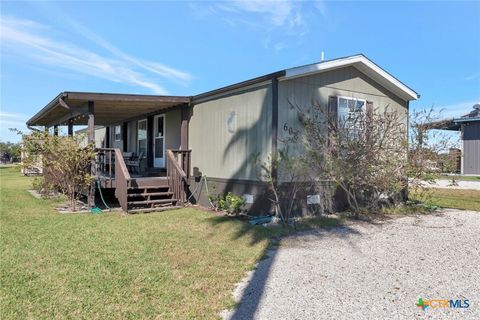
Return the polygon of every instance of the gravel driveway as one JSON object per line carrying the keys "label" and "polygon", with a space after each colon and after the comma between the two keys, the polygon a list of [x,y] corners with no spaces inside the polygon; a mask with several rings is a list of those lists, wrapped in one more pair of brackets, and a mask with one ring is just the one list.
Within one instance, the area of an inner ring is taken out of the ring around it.
{"label": "gravel driveway", "polygon": [[456,185],[452,185],[452,184],[451,180],[435,180],[435,183],[431,184],[426,182],[423,183],[424,186],[428,188],[439,188],[450,189],[471,190],[480,190],[480,181],[456,181]]}
{"label": "gravel driveway", "polygon": [[[256,270],[249,275],[249,281],[245,281],[235,290],[235,295],[240,304],[239,309],[221,314],[226,319],[418,319],[480,319],[480,212],[446,210],[438,214],[425,216],[396,218],[376,224],[352,223],[344,227],[331,230],[312,231],[283,240],[279,249],[270,252],[269,258],[262,261]],[[448,308],[428,309],[424,311],[415,305],[419,298],[428,299],[468,299],[471,307],[464,309]]]}

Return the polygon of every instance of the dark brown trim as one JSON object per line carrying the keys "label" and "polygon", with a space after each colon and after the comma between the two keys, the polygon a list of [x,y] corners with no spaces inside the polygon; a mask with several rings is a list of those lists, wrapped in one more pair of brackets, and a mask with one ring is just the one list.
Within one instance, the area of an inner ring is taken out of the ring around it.
{"label": "dark brown trim", "polygon": [[[27,125],[32,125],[45,115],[57,107],[68,108],[72,111],[79,109],[77,108],[71,108],[68,104],[68,99],[75,100],[94,101],[131,102],[160,103],[176,103],[174,104],[190,103],[192,97],[188,96],[167,96],[145,95],[126,94],[104,93],[76,92],[61,92],[44,107],[31,118],[27,121]],[[61,98],[62,102],[59,101]]]}
{"label": "dark brown trim", "polygon": [[78,100],[108,101],[116,102],[149,102],[166,103],[170,102],[175,103],[190,103],[190,96],[170,96],[150,95],[128,94],[106,93],[82,92],[65,92],[64,95],[67,99]]}
{"label": "dark brown trim", "polygon": [[111,126],[119,125],[125,122],[129,122],[138,121],[149,117],[150,116],[154,116],[168,113],[169,112],[179,109],[181,110],[185,105],[186,104],[182,104],[180,105],[176,105],[171,107],[156,111],[148,113],[143,114],[138,116],[132,117],[122,120],[122,121],[110,124]]}
{"label": "dark brown trim", "polygon": [[203,93],[192,97],[192,103],[194,104],[199,103],[199,99],[200,100],[206,99],[212,96],[230,91],[248,86],[259,83],[272,80],[272,79],[280,77],[285,76],[286,72],[285,70],[272,73],[241,82]]}
{"label": "dark brown trim", "polygon": [[[274,77],[276,78],[272,78],[272,135],[272,159],[276,160],[278,152],[278,78]],[[278,174],[276,166],[272,166],[272,173],[271,171],[273,181],[276,181]]]}
{"label": "dark brown trim", "polygon": [[154,121],[154,117],[155,116],[151,115],[147,117],[147,167],[152,169],[153,165],[153,151],[154,153],[153,146],[153,133]]}
{"label": "dark brown trim", "polygon": [[[211,177],[207,177],[208,181],[215,182],[224,183],[251,184],[262,186],[268,185],[266,184],[268,183],[258,180],[238,179],[232,178],[231,179],[225,178]],[[191,181],[195,180],[195,176],[191,176]]]}
{"label": "dark brown trim", "polygon": [[88,101],[88,130],[87,128],[88,134],[88,142],[91,143],[95,141],[95,134],[94,115],[94,101]]}
{"label": "dark brown trim", "polygon": [[123,122],[122,126],[121,131],[123,146],[123,152],[127,152],[128,150],[128,122]]}
{"label": "dark brown trim", "polygon": [[110,130],[110,126],[106,126],[105,129],[105,143],[104,141],[105,146],[103,147],[108,148],[110,148],[111,141],[110,143],[111,137]]}
{"label": "dark brown trim", "polygon": [[53,132],[54,136],[58,136],[59,134],[59,132],[58,125],[54,125],[54,129]]}

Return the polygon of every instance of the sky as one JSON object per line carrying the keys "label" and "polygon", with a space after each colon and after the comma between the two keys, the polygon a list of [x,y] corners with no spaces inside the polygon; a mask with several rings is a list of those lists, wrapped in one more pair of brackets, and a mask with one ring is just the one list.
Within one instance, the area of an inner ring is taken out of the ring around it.
{"label": "sky", "polygon": [[287,1],[198,1],[194,2],[182,1],[83,1],[41,2],[1,1],[0,6],[0,82],[0,141],[18,141],[18,136],[7,129],[13,127],[26,131],[25,122],[62,91],[75,91],[175,95],[193,95],[283,69],[320,61],[322,50],[326,60],[362,53],[420,94],[422,98],[411,103],[413,110],[434,107],[442,111],[445,118],[460,116],[468,112],[475,103],[480,103],[480,2],[386,1]]}

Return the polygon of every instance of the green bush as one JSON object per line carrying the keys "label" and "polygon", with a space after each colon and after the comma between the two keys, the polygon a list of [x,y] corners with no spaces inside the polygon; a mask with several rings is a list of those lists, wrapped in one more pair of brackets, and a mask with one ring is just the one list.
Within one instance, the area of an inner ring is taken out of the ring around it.
{"label": "green bush", "polygon": [[238,214],[242,212],[245,205],[245,201],[243,197],[237,196],[230,192],[229,191],[225,197],[219,194],[209,196],[209,199],[212,205],[215,210],[225,211],[231,214]]}

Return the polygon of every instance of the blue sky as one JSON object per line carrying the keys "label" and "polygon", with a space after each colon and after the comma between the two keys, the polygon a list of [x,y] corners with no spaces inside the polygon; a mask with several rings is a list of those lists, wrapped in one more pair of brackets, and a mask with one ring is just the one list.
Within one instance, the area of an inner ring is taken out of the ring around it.
{"label": "blue sky", "polygon": [[163,2],[159,1],[137,2],[118,1],[10,2],[1,2],[1,57],[0,140],[17,140],[16,136],[8,131],[9,127],[25,128],[23,123],[61,91],[83,91],[152,94],[192,95],[282,69],[319,61],[323,50],[327,59],[362,53],[421,94],[421,99],[410,104],[414,108],[432,107],[445,108],[444,117],[466,114],[474,103],[480,102],[480,2],[353,2],[297,1],[255,2],[251,1],[207,2]]}

